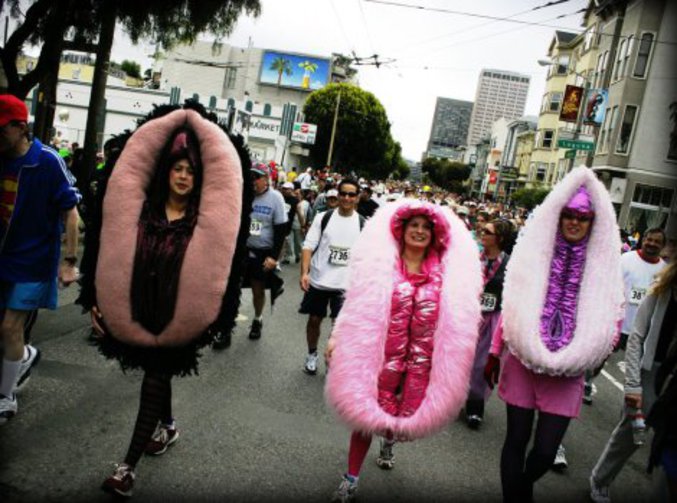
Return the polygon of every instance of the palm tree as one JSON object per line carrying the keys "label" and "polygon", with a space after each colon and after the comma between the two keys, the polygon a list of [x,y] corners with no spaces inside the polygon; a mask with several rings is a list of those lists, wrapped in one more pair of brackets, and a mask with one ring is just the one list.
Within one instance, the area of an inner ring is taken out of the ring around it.
{"label": "palm tree", "polygon": [[316,72],[318,65],[307,60],[298,64],[298,66],[304,70],[304,74],[302,82],[302,88],[307,89],[310,87],[310,74]]}
{"label": "palm tree", "polygon": [[277,57],[271,64],[269,69],[272,70],[277,71],[278,75],[277,86],[280,87],[283,73],[289,76],[293,73],[290,60],[283,57]]}

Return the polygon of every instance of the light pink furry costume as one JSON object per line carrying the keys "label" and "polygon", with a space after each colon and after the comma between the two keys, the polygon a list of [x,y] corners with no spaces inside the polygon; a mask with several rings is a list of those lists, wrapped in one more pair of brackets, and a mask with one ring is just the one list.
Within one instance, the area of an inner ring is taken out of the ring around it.
{"label": "light pink furry costume", "polygon": [[[479,301],[482,285],[478,248],[462,221],[447,208],[416,201],[404,201],[385,205],[368,222],[351,252],[349,289],[332,335],[336,341],[325,390],[327,401],[350,428],[367,434],[392,432],[395,437],[413,439],[427,436],[437,431],[457,415],[466,398],[481,316]],[[433,337],[432,363],[425,395],[417,410],[410,417],[397,417],[386,412],[378,403],[378,379],[385,363],[385,348],[390,321],[391,305],[399,267],[400,243],[391,230],[392,217],[403,207],[423,208],[435,224],[436,240],[438,230],[448,229],[446,245],[439,259],[443,271],[437,322]]]}
{"label": "light pink furry costume", "polygon": [[[129,139],[110,177],[103,205],[103,222],[96,276],[97,296],[100,309],[112,334],[119,340],[134,346],[157,347],[172,347],[183,346],[205,331],[218,315],[224,295],[239,231],[240,219],[232,217],[241,213],[243,183],[238,153],[227,136],[219,126],[203,118],[193,110],[180,109],[142,125]],[[146,196],[146,189],[151,182],[160,152],[173,131],[186,124],[195,132],[200,144],[200,154],[203,166],[203,180],[198,219],[182,263],[174,318],[158,336],[153,335],[132,319],[130,293],[139,218]]]}
{"label": "light pink furry costume", "polygon": [[[613,207],[607,190],[590,169],[580,166],[569,173],[534,211],[519,237],[506,270],[502,316],[502,337],[509,350],[528,368],[537,373],[572,376],[580,375],[586,370],[598,367],[611,352],[618,334],[618,321],[623,318],[623,284],[620,265],[620,236]],[[551,267],[561,212],[581,186],[585,186],[595,212],[587,244],[584,270],[579,289],[575,330],[570,343],[556,351],[547,348],[540,335],[541,316],[547,293]]]}

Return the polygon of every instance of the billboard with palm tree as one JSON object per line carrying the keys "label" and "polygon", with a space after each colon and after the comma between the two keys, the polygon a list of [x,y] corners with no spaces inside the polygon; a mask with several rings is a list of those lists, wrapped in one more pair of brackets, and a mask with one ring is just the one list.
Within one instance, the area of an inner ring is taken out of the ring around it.
{"label": "billboard with palm tree", "polygon": [[259,83],[311,91],[324,87],[329,81],[331,63],[329,59],[306,55],[285,53],[265,50],[263,55]]}

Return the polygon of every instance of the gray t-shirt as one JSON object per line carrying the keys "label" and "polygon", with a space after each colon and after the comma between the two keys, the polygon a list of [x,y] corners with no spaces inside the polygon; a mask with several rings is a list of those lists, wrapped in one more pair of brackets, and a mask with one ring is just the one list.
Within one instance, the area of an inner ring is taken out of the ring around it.
{"label": "gray t-shirt", "polygon": [[247,248],[264,249],[273,247],[273,226],[286,223],[288,220],[284,199],[281,193],[273,189],[268,189],[263,194],[257,195],[253,201],[251,214],[250,231],[247,243]]}

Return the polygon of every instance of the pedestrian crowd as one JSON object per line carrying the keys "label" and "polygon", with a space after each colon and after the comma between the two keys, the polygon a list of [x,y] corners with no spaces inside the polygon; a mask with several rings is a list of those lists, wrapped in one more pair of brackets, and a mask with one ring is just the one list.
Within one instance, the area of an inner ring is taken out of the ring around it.
{"label": "pedestrian crowd", "polygon": [[[494,390],[506,404],[506,434],[500,458],[500,475],[504,502],[533,501],[534,484],[550,469],[566,469],[565,436],[571,420],[579,417],[582,404],[592,404],[596,377],[613,351],[625,352],[625,386],[621,416],[589,477],[590,498],[597,502],[610,502],[610,486],[638,447],[648,443],[647,467],[664,475],[663,499],[677,502],[677,260],[663,228],[649,228],[640,236],[618,231],[615,211],[604,185],[585,166],[572,170],[532,212],[498,202],[483,202],[413,182],[371,180],[326,169],[285,170],[275,163],[252,162],[241,138],[229,135],[212,114],[196,103],[158,106],[137,127],[106,142],[104,159],[89,178],[73,165],[75,152],[57,151],[30,136],[25,104],[12,96],[0,95],[0,331],[3,352],[0,386],[0,425],[9,422],[19,411],[17,398],[42,354],[28,339],[39,308],[56,309],[57,287],[80,283],[78,302],[92,317],[91,341],[105,357],[117,360],[122,368],[143,370],[138,412],[126,455],[101,486],[107,493],[131,497],[141,456],[163,454],[181,437],[172,405],[173,378],[197,374],[199,351],[228,349],[239,312],[241,289],[251,288],[254,316],[247,336],[255,341],[276,331],[263,323],[267,296],[272,307],[284,290],[281,267],[299,267],[300,314],[306,317],[306,350],[298,365],[308,376],[317,376],[325,363],[327,403],[350,429],[346,469],[332,500],[354,501],[362,468],[374,436],[379,437],[378,467],[393,470],[397,445],[433,435],[458,416],[473,430],[484,429],[485,405]],[[78,259],[79,207],[84,215],[84,252]],[[329,316],[332,329],[321,351],[321,326]]]}

